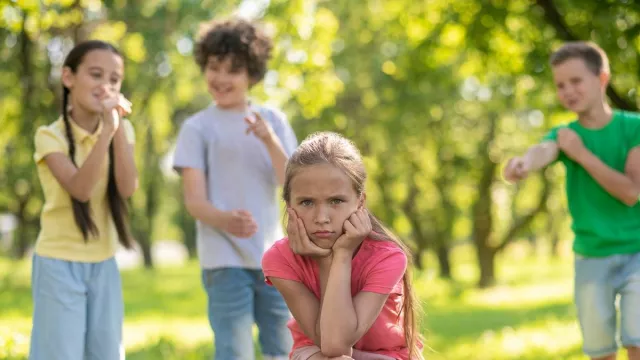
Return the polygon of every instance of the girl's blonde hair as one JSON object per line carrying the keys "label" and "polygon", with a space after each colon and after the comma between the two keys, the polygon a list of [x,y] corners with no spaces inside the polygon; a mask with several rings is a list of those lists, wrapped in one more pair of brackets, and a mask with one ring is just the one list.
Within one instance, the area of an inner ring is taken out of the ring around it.
{"label": "girl's blonde hair", "polygon": [[[298,171],[305,167],[323,164],[330,164],[341,170],[351,178],[355,190],[358,196],[364,194],[366,179],[366,170],[357,147],[349,140],[335,133],[329,132],[320,132],[311,135],[304,140],[292,155],[287,164],[283,189],[283,198],[286,203],[290,204],[291,188],[291,181]],[[374,216],[368,211],[372,227],[371,238],[375,240],[390,241],[398,245],[405,253],[409,264],[403,277],[404,295],[402,310],[399,316],[403,317],[405,339],[409,350],[411,359],[418,359],[423,358],[419,352],[418,343],[419,338],[417,312],[417,302],[412,289],[410,270],[412,257],[410,251],[406,245],[388,229]]]}

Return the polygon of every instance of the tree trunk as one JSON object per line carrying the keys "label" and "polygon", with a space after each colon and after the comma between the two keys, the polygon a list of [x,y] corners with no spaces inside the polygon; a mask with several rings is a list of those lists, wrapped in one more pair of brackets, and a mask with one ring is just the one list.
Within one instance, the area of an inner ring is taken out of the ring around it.
{"label": "tree trunk", "polygon": [[31,239],[31,231],[29,231],[29,223],[27,219],[26,206],[26,202],[22,198],[19,203],[19,209],[15,215],[17,219],[17,227],[15,231],[15,235],[13,245],[12,254],[15,259],[23,259],[27,252],[30,243],[36,239]]}
{"label": "tree trunk", "polygon": [[151,250],[151,236],[154,225],[155,214],[158,207],[158,198],[160,186],[161,176],[158,166],[158,161],[154,145],[154,134],[152,125],[150,123],[147,129],[146,151],[144,164],[148,172],[146,176],[148,180],[148,185],[146,191],[145,215],[147,219],[147,227],[145,236],[143,237],[144,241],[141,242],[141,246],[145,268],[149,269],[153,267],[153,262]]}
{"label": "tree trunk", "polygon": [[182,205],[178,211],[177,218],[182,234],[183,242],[188,252],[189,258],[193,259],[197,257],[196,229],[196,225],[194,220],[191,216]]}
{"label": "tree trunk", "polygon": [[[15,168],[10,170],[11,174],[8,178],[13,180],[12,189],[17,203],[14,209],[17,220],[17,227],[13,244],[12,255],[17,258],[23,258],[29,246],[35,239],[31,239],[29,228],[29,215],[26,207],[33,194],[33,176],[31,172],[25,171],[25,167],[30,165],[21,162],[16,156],[9,156],[10,167]],[[22,106],[21,113],[23,120],[20,125],[19,135],[23,137],[16,142],[16,149],[22,146],[32,148],[34,112],[39,110],[34,108],[34,70],[32,62],[33,42],[29,37],[26,27],[29,14],[25,12],[22,23],[22,30],[20,34],[20,61],[22,65],[21,78],[22,95],[21,100]],[[17,149],[16,154],[21,151]],[[26,140],[26,144],[21,142]]]}
{"label": "tree trunk", "polygon": [[477,247],[477,254],[479,263],[480,277],[478,283],[478,288],[486,288],[495,285],[495,254],[494,250],[488,247]]}
{"label": "tree trunk", "polygon": [[[497,165],[490,159],[487,151],[479,151],[484,155],[482,161],[482,170],[480,178],[477,184],[478,192],[472,208],[473,228],[473,237],[478,257],[478,263],[480,270],[480,279],[477,285],[482,288],[489,286],[495,283],[494,263],[495,252],[490,243],[490,238],[493,230],[492,201],[492,195],[491,193],[494,176]],[[495,137],[497,124],[496,114],[490,120],[489,128],[487,134],[484,139],[479,145],[479,149],[487,149]]]}
{"label": "tree trunk", "polygon": [[450,246],[447,244],[443,244],[438,246],[436,252],[437,257],[439,266],[439,274],[440,278],[448,280],[452,279],[451,265],[450,256]]}

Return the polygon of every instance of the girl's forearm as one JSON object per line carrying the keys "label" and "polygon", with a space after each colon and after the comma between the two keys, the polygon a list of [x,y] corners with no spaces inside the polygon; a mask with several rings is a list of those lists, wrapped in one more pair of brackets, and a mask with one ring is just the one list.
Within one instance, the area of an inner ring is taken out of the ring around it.
{"label": "girl's forearm", "polygon": [[335,357],[343,355],[350,355],[352,345],[351,338],[357,329],[358,322],[351,294],[351,268],[352,254],[345,252],[334,252],[332,261],[328,276],[326,288],[321,308],[320,321],[320,328],[323,335],[321,338],[321,348],[324,355],[331,357]]}

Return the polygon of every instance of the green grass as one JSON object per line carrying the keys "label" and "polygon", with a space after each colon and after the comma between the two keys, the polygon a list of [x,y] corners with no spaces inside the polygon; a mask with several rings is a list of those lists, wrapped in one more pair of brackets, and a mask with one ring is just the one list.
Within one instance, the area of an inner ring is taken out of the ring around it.
{"label": "green grass", "polygon": [[[583,359],[580,349],[580,337],[572,301],[572,258],[568,255],[555,260],[545,256],[530,256],[526,244],[513,247],[499,259],[497,271],[500,282],[496,287],[486,290],[478,290],[472,287],[477,274],[471,250],[463,247],[455,250],[453,258],[456,284],[437,279],[431,268],[415,274],[415,289],[424,308],[422,331],[429,347],[424,351],[428,359],[472,359],[476,360],[529,359]],[[205,295],[201,288],[198,265],[193,262],[183,267],[158,268],[152,272],[141,269],[122,271],[126,312],[124,335],[129,360],[158,359],[209,359],[212,351],[212,337],[206,314]],[[27,359],[32,305],[29,283],[29,263],[25,261],[17,263],[0,260],[0,359]],[[425,261],[430,265],[436,262],[429,255]]]}

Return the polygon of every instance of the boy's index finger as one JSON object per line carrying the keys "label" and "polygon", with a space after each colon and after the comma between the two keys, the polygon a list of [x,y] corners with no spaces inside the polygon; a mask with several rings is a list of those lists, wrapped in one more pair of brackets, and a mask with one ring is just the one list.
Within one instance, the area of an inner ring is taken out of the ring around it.
{"label": "boy's index finger", "polygon": [[245,116],[244,119],[246,123],[250,126],[254,125],[256,122],[257,121],[249,116]]}
{"label": "boy's index finger", "polygon": [[253,115],[255,116],[256,120],[264,121],[264,119],[258,111],[254,110],[253,112],[252,110]]}

